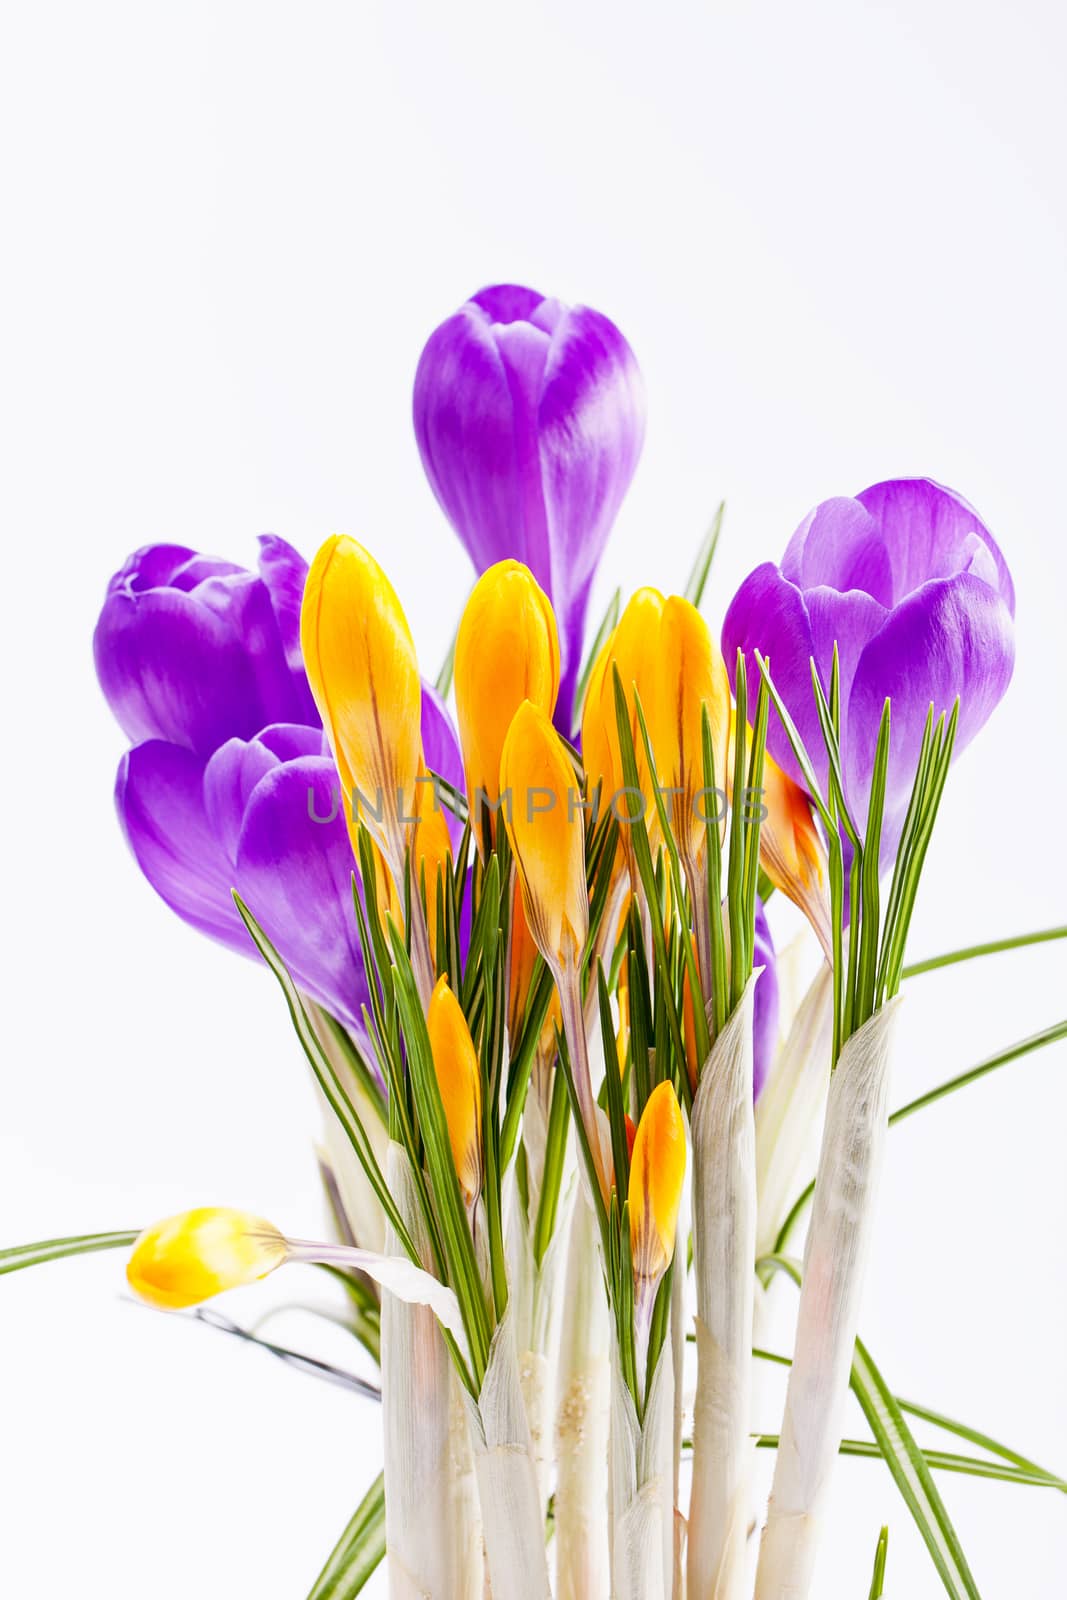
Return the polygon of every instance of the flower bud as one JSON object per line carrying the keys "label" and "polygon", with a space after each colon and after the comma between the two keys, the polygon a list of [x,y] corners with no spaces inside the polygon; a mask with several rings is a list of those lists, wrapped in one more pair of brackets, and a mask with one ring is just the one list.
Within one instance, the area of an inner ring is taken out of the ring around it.
{"label": "flower bud", "polygon": [[507,832],[522,889],[524,907],[532,938],[554,972],[577,963],[588,936],[589,916],[582,813],[577,806],[577,778],[565,747],[543,710],[524,700],[511,723],[502,752],[500,787],[506,799],[504,810]]}
{"label": "flower bud", "polygon": [[632,1153],[628,1195],[632,1255],[635,1280],[646,1289],[660,1280],[673,1258],[686,1161],[685,1134],[681,1111],[672,1084],[667,1080],[654,1088],[640,1117]]}
{"label": "flower bud", "polygon": [[481,1074],[479,1061],[463,1010],[443,975],[437,980],[427,1011],[427,1024],[436,1076],[447,1123],[455,1170],[467,1204],[471,1205],[480,1192],[482,1181],[481,1115]]}
{"label": "flower bud", "polygon": [[412,893],[421,894],[423,883],[425,887],[427,924],[431,951],[436,962],[436,944],[439,898],[444,891],[446,876],[451,871],[452,859],[451,840],[444,811],[437,797],[435,785],[424,768],[416,787],[415,822],[412,833]]}
{"label": "flower bud", "polygon": [[[611,804],[620,823],[625,848],[629,833],[627,820],[642,816],[654,845],[659,833],[654,795],[636,705],[639,698],[651,739],[656,725],[655,705],[659,687],[657,647],[664,604],[663,595],[648,586],[635,592],[624,610],[618,624],[602,650],[591,674],[583,717],[583,754],[591,792],[601,781],[601,811]],[[615,691],[616,668],[629,711],[629,725],[641,794],[623,793],[628,787],[623,765]]]}
{"label": "flower bud", "polygon": [[412,635],[396,594],[382,570],[365,549],[350,538],[335,535],[321,547],[308,574],[301,614],[301,642],[307,675],[327,733],[347,799],[382,844],[395,874],[401,852],[401,819],[410,816],[421,755],[421,687]]}
{"label": "flower bud", "polygon": [[[454,674],[457,710],[475,841],[482,842],[484,813],[498,801],[501,751],[513,716],[524,700],[531,701],[551,719],[559,687],[560,663],[556,625],[551,605],[527,567],[511,559],[491,566],[477,582],[467,603],[457,635]],[[487,812],[491,828],[496,814]]]}
{"label": "flower bud", "polygon": [[778,765],[767,750],[764,757],[762,801],[766,812],[760,827],[760,854],[761,864],[774,885],[804,912],[820,940],[827,955],[831,955],[827,890],[828,872],[826,850],[815,823],[811,802],[797,783]]}
{"label": "flower bud", "polygon": [[127,1279],[132,1289],[143,1299],[162,1309],[181,1309],[192,1306],[224,1290],[249,1284],[268,1275],[287,1259],[289,1252],[286,1240],[271,1223],[249,1213],[229,1208],[198,1208],[169,1218],[143,1231],[136,1242],[127,1266]]}

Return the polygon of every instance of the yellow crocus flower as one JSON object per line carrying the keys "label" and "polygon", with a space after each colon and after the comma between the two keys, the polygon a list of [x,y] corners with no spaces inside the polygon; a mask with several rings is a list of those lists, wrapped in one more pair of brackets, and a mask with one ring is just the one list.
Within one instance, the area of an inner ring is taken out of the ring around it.
{"label": "yellow crocus flower", "polygon": [[481,846],[486,817],[491,838],[495,831],[495,807],[498,799],[501,751],[514,714],[526,699],[550,718],[554,711],[560,682],[560,658],[556,623],[550,602],[527,567],[511,559],[491,566],[476,583],[463,613],[456,639],[454,677],[458,720],[475,841]]}
{"label": "yellow crocus flower", "polygon": [[307,575],[301,615],[301,644],[307,676],[329,739],[348,803],[358,812],[382,847],[395,878],[403,862],[403,820],[411,817],[421,756],[421,687],[415,649],[408,623],[391,584],[373,557],[353,539],[335,534],[320,548]]}
{"label": "yellow crocus flower", "polygon": [[589,911],[586,879],[583,814],[580,809],[576,775],[565,746],[542,709],[525,700],[514,715],[502,749],[500,784],[506,828],[519,875],[527,921],[535,943],[554,972],[577,959],[588,937]]}
{"label": "yellow crocus flower", "polygon": [[199,1208],[169,1218],[143,1231],[136,1242],[127,1266],[127,1279],[132,1289],[143,1299],[162,1309],[182,1309],[196,1304],[224,1290],[249,1284],[268,1275],[287,1260],[290,1251],[284,1237],[272,1224],[252,1214],[229,1208]]}
{"label": "yellow crocus flower", "polygon": [[639,1120],[632,1153],[628,1193],[632,1259],[639,1299],[651,1293],[673,1258],[686,1161],[684,1123],[673,1085],[665,1080],[652,1091]]}
{"label": "yellow crocus flower", "polygon": [[658,634],[652,648],[659,679],[646,715],[660,787],[673,791],[666,806],[681,854],[696,861],[702,856],[705,843],[704,815],[716,813],[716,802],[700,803],[704,782],[702,738],[703,709],[707,706],[717,786],[725,786],[730,728],[731,695],[726,667],[704,620],[694,606],[682,597],[672,596],[663,603]]}
{"label": "yellow crocus flower", "polygon": [[481,1106],[481,1074],[479,1060],[463,1010],[443,975],[436,983],[427,1012],[427,1024],[435,1072],[447,1123],[455,1170],[467,1204],[471,1205],[478,1196],[482,1183]]}

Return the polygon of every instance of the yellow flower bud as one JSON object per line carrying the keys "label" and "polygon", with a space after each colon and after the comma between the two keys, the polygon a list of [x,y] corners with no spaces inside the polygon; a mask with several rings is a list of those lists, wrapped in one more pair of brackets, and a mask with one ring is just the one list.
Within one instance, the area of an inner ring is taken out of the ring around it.
{"label": "yellow flower bud", "polygon": [[577,778],[567,751],[544,711],[526,700],[514,715],[503,746],[500,780],[505,822],[522,889],[525,913],[533,939],[554,972],[576,963],[588,937],[589,911],[586,877],[583,816],[578,806]]}
{"label": "yellow flower bud", "polygon": [[308,679],[334,754],[346,798],[382,844],[395,874],[402,849],[401,818],[410,817],[421,754],[421,686],[412,636],[396,594],[382,570],[366,550],[349,537],[333,536],[320,548],[307,577],[301,615],[301,644]]}
{"label": "yellow flower bud", "polygon": [[803,911],[819,938],[828,957],[832,959],[827,885],[828,868],[826,851],[815,823],[812,806],[806,794],[767,752],[764,757],[762,802],[766,810],[760,829],[760,858],[764,869],[774,885]]}
{"label": "yellow flower bud", "polygon": [[127,1279],[132,1289],[143,1299],[166,1310],[190,1307],[224,1290],[249,1284],[268,1275],[287,1259],[289,1251],[285,1238],[272,1224],[257,1216],[230,1208],[199,1208],[174,1216],[147,1229],[138,1237],[127,1266]]}
{"label": "yellow flower bud", "polygon": [[672,1260],[686,1164],[685,1134],[682,1114],[671,1082],[662,1082],[651,1093],[639,1121],[632,1154],[628,1195],[632,1254],[635,1279],[647,1287],[660,1279]]}
{"label": "yellow flower bud", "polygon": [[[526,566],[509,559],[490,567],[477,582],[464,611],[456,639],[454,677],[459,728],[476,841],[482,840],[482,812],[498,800],[501,752],[512,718],[525,699],[530,701],[551,718],[559,689],[560,661],[556,623],[550,602]],[[491,829],[496,818],[491,810],[488,814]]]}
{"label": "yellow flower bud", "polygon": [[445,1114],[456,1173],[467,1204],[471,1204],[480,1192],[482,1179],[481,1118],[481,1075],[478,1057],[463,1010],[443,975],[435,985],[427,1012],[427,1024],[436,1076]]}
{"label": "yellow flower bud", "polygon": [[663,603],[658,636],[647,645],[658,667],[658,685],[646,715],[660,787],[677,791],[669,797],[668,812],[680,851],[698,860],[705,846],[704,815],[714,815],[718,808],[711,796],[704,805],[700,798],[704,785],[702,733],[703,707],[708,709],[717,787],[725,786],[731,703],[729,681],[724,662],[704,620],[691,602],[673,595]]}
{"label": "yellow flower bud", "polygon": [[616,667],[630,714],[629,725],[633,743],[646,827],[654,848],[659,834],[655,801],[635,702],[639,698],[651,739],[656,725],[655,703],[659,688],[657,647],[664,604],[663,595],[648,586],[635,592],[623,612],[616,629],[606,642],[591,673],[583,715],[583,754],[590,796],[599,780],[601,784],[601,811],[611,804],[620,824],[624,848],[628,848],[629,830],[626,819],[642,815],[642,802],[636,794],[620,794],[627,785],[623,766],[615,694],[615,671]]}

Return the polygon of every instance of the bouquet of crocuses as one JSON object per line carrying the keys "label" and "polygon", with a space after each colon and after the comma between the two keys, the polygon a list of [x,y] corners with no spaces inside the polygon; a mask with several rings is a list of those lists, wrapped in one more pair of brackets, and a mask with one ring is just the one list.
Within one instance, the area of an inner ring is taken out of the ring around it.
{"label": "bouquet of crocuses", "polygon": [[[998,544],[963,498],[925,478],[892,481],[816,506],[784,549],[740,585],[717,645],[700,611],[722,518],[716,517],[684,595],[616,595],[590,641],[586,625],[591,582],[643,445],[643,390],[631,348],[608,318],[511,285],[479,292],[429,338],[415,378],[415,433],[432,489],[480,573],[435,687],[424,681],[398,593],[374,556],[347,536],[329,538],[310,567],[280,538],[263,538],[258,573],[171,544],[141,548],[111,581],[94,640],[99,683],[130,743],[116,782],[118,814],[139,868],[180,918],[273,971],[321,1099],[329,1239],[296,1240],[256,1214],[205,1207],[132,1232],[56,1240],[4,1252],[0,1271],[107,1246],[130,1246],[128,1281],[151,1304],[180,1310],[295,1261],[320,1263],[345,1287],[348,1327],[379,1368],[385,1463],[310,1594],[355,1596],[384,1557],[395,1599],[798,1600],[811,1593],[828,1483],[839,1452],[883,1456],[950,1595],[979,1593],[932,1475],[941,1467],[1067,1490],[1067,1483],[971,1427],[898,1401],[856,1335],[887,1125],[1067,1030],[1061,1023],[888,1115],[894,1025],[908,972],[1027,941],[1026,936],[905,967],[906,938],[949,766],[1003,697],[1013,668],[1013,586]],[[753,1375],[765,1360],[791,1365],[779,1434],[753,1435]],[[777,1274],[799,1290],[791,1353],[764,1349],[765,1297]],[[766,912],[773,895],[794,902],[804,931],[778,959]],[[919,1448],[907,1418],[916,1411],[981,1455]],[[751,1468],[756,1446],[778,1449],[769,1508],[758,1504]],[[851,1385],[871,1427],[871,1440],[843,1440],[842,1406]],[[870,1593],[882,1594],[886,1531],[881,1531]],[[818,1142],[817,1176],[804,1188],[806,1151]],[[803,1259],[791,1248],[806,1217]]]}

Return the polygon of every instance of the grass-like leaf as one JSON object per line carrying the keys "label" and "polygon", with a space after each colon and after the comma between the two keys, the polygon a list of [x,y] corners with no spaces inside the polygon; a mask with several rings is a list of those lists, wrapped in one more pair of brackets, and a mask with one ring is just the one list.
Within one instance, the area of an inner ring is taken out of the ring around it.
{"label": "grass-like leaf", "polygon": [[684,591],[684,598],[689,601],[696,607],[700,607],[721,534],[725,511],[725,501],[720,501],[709,528],[702,541],[689,575]]}
{"label": "grass-like leaf", "polygon": [[0,1275],[54,1260],[111,1249],[131,1247],[136,1240],[141,1230],[127,1230],[53,1239],[0,1249]]}
{"label": "grass-like leaf", "polygon": [[383,1474],[379,1474],[356,1510],[310,1592],[307,1600],[349,1600],[363,1590],[368,1580],[383,1559],[385,1552],[385,1494]]}
{"label": "grass-like leaf", "polygon": [[880,1531],[875,1557],[871,1584],[869,1592],[869,1600],[880,1600],[883,1594],[888,1542],[888,1526],[883,1526]]}

